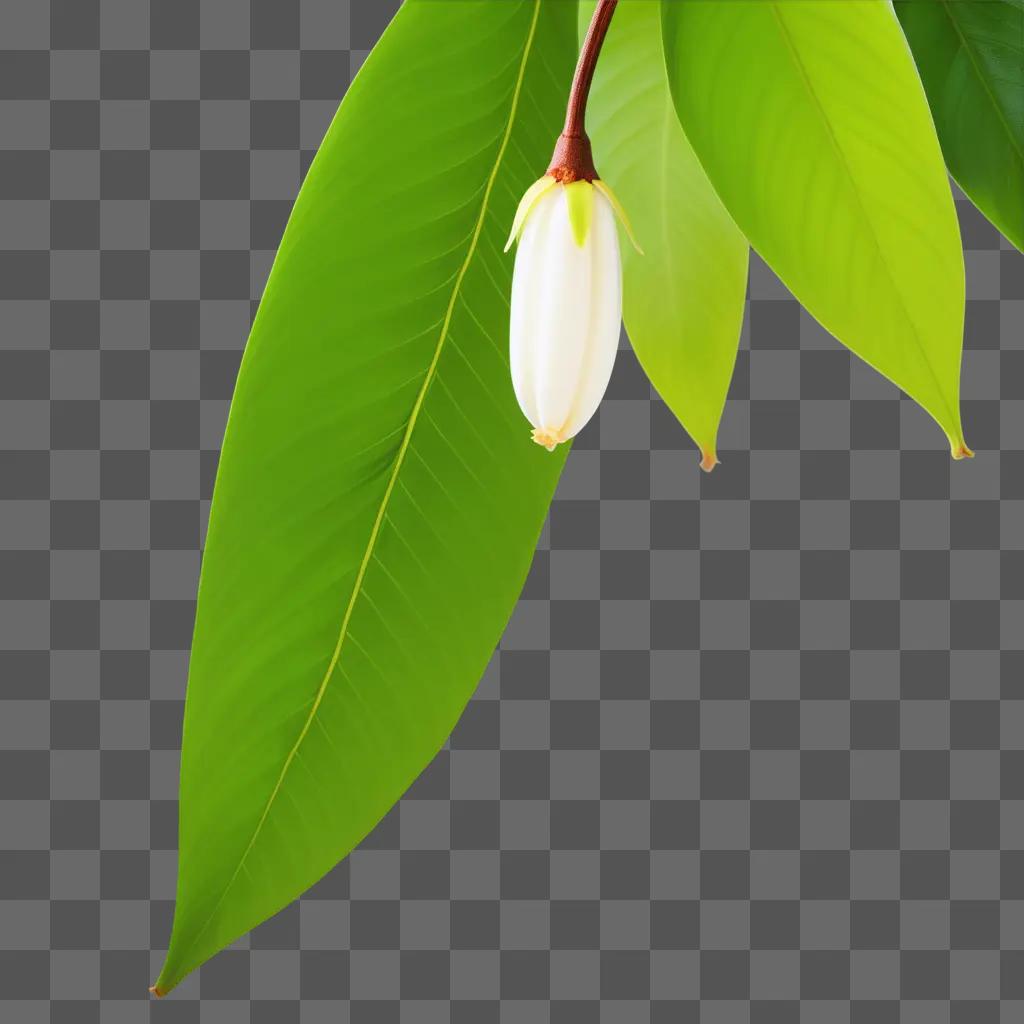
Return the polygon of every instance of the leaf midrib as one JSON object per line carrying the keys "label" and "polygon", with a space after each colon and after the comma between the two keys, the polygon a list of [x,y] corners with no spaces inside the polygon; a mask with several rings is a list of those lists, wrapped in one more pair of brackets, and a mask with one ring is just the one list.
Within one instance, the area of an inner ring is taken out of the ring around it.
{"label": "leaf midrib", "polygon": [[308,715],[294,744],[284,762],[279,776],[237,866],[205,923],[197,933],[192,945],[197,945],[211,925],[227,894],[233,887],[260,835],[291,766],[313,723],[339,661],[353,613],[384,522],[389,503],[410,446],[412,437],[429,388],[435,376],[464,279],[475,257],[492,195],[510,140],[524,84],[526,69],[533,47],[540,12],[541,0],[534,0],[534,7],[513,92],[508,118],[494,163],[486,183],[479,213],[466,256],[457,274],[434,352],[412,410],[369,536],[351,593],[344,612],[335,648]]}
{"label": "leaf midrib", "polygon": [[881,263],[892,286],[893,292],[911,329],[910,333],[915,341],[934,384],[939,401],[949,417],[950,427],[957,427],[957,416],[946,400],[941,383],[933,366],[920,336],[917,324],[911,316],[902,292],[897,284],[876,231],[874,223],[865,206],[845,153],[833,129],[828,116],[819,98],[782,15],[777,0],[769,0],[767,5],[772,12],[786,46],[818,113],[830,142],[849,181],[857,204],[869,228],[869,233]]}

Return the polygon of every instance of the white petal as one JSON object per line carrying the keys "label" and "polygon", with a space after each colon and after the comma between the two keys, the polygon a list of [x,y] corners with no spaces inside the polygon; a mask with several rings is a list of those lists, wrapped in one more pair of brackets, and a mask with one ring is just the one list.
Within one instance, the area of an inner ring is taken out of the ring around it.
{"label": "white petal", "polygon": [[535,429],[533,439],[551,449],[576,434],[594,414],[608,385],[618,345],[622,305],[621,261],[613,206],[601,192],[594,192],[593,222],[582,246],[575,240],[564,186],[557,186],[539,198],[527,219],[517,252],[513,279],[510,333],[510,360],[515,394],[522,410]]}
{"label": "white petal", "polygon": [[536,400],[541,429],[560,441],[566,438],[565,428],[575,401],[589,337],[593,266],[593,234],[588,236],[583,246],[576,245],[563,186],[545,195],[542,203],[550,202],[550,217],[546,225],[543,279],[536,344]]}
{"label": "white petal", "polygon": [[586,352],[570,413],[563,429],[564,438],[574,437],[595,413],[608,386],[618,348],[622,311],[622,268],[613,204],[599,191],[595,196],[593,223],[588,241],[592,264],[592,280]]}
{"label": "white petal", "polygon": [[511,296],[510,339],[510,364],[514,390],[521,409],[528,420],[535,428],[540,426],[535,395],[536,344],[542,294],[547,226],[553,206],[552,197],[546,196],[537,201],[523,228],[515,258]]}

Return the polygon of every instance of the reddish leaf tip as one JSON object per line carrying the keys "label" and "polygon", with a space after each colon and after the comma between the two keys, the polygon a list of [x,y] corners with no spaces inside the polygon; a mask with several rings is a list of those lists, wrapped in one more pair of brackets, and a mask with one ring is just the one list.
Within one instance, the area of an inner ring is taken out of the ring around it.
{"label": "reddish leaf tip", "polygon": [[952,458],[955,460],[969,459],[974,457],[975,453],[967,446],[965,442],[961,441],[951,447]]}
{"label": "reddish leaf tip", "polygon": [[160,989],[158,986],[154,985],[149,988],[149,992],[156,998],[163,998],[166,994],[166,992]]}
{"label": "reddish leaf tip", "polygon": [[701,449],[701,457],[700,468],[706,473],[710,473],[719,462],[716,454],[713,449]]}

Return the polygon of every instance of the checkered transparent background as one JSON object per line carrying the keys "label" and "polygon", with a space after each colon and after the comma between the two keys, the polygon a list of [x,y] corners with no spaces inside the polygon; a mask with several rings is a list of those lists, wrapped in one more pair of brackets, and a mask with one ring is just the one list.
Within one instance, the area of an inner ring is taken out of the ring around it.
{"label": "checkered transparent background", "polygon": [[292,200],[342,91],[396,6],[388,0],[239,0],[1,0],[0,22],[0,1021],[58,1024],[327,1024],[590,1024],[1005,1024],[1024,1015],[1024,260],[960,200],[969,293],[963,412],[976,460],[954,465],[929,419],[827,337],[755,259],[741,356],[721,436],[723,466],[703,477],[688,442],[624,348],[605,407],[572,452],[532,574],[499,650],[447,748],[361,848],[306,896],[156,1003],[146,1000],[170,927],[175,870],[177,753],[199,551],[226,410],[247,328]]}

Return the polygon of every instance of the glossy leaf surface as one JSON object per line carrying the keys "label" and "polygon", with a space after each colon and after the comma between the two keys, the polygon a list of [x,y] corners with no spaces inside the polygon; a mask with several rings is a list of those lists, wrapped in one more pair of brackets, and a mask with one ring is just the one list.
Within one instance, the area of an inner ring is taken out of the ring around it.
{"label": "glossy leaf surface", "polygon": [[808,310],[830,332],[920,403],[942,425],[955,455],[965,454],[959,412],[959,380],[964,314],[964,270],[959,231],[945,167],[921,83],[894,12],[887,0],[690,0],[682,2],[662,2],[664,38],[670,82],[679,118],[715,189],[745,235]]}
{"label": "glossy leaf surface", "polygon": [[[597,68],[587,115],[598,171],[615,191],[629,215],[644,254],[624,245],[624,320],[631,343],[650,381],[701,449],[707,469],[714,465],[717,432],[734,366],[743,316],[749,245],[717,197],[680,126],[673,107],[662,48],[659,6],[646,0],[620,0]],[[581,4],[581,25],[584,29],[595,6],[592,2]]]}
{"label": "glossy leaf surface", "polygon": [[576,47],[576,8],[559,0],[407,0],[352,85],[303,185],[275,263],[243,360],[220,462],[202,574],[184,725],[180,823],[180,868],[173,938],[157,990],[166,992],[200,963],[291,901],[345,856],[380,820],[445,741],[481,675],[520,592],[564,457],[535,446],[514,398],[508,367],[508,319],[512,258],[501,252],[520,194],[542,173],[561,124]]}
{"label": "glossy leaf surface", "polygon": [[1018,249],[1024,250],[1024,0],[896,0],[894,7],[904,29],[925,86],[948,168],[969,197]]}

